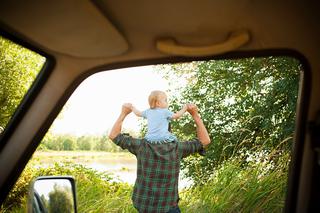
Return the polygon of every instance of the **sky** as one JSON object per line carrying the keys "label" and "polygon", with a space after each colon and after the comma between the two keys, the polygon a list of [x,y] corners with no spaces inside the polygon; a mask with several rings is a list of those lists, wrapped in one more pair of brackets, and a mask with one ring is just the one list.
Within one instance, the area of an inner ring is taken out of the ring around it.
{"label": "sky", "polygon": [[[168,82],[162,78],[159,74],[155,72],[151,65],[150,66],[138,67],[114,70],[115,71],[107,71],[95,74],[91,76],[82,82],[69,99],[63,110],[63,114],[57,117],[51,128],[52,133],[57,134],[70,134],[79,136],[88,134],[93,135],[99,135],[108,133],[120,113],[122,104],[128,102],[134,104],[138,109],[143,110],[148,108],[148,96],[152,90],[161,90],[166,91],[168,88]],[[139,119],[132,112],[126,119],[122,127],[128,130],[139,131]]]}

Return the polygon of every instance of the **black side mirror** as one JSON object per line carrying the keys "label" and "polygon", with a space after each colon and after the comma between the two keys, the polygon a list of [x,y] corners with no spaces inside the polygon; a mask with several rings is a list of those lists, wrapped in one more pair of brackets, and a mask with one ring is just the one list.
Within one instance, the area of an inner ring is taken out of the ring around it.
{"label": "black side mirror", "polygon": [[52,213],[56,212],[73,213],[77,213],[76,198],[76,193],[75,182],[73,178],[69,176],[44,176],[36,178],[32,184],[31,183],[31,188],[29,196],[28,209],[28,213]]}

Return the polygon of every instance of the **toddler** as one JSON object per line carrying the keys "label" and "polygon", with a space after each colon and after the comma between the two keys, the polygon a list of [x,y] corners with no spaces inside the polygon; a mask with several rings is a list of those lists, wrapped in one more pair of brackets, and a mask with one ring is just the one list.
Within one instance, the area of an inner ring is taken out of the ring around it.
{"label": "toddler", "polygon": [[142,112],[138,110],[132,105],[130,105],[132,110],[136,116],[146,118],[147,120],[147,124],[148,128],[147,133],[145,137],[146,140],[152,143],[171,142],[177,140],[177,139],[173,134],[169,132],[169,121],[172,119],[179,119],[187,110],[187,105],[184,105],[182,109],[175,113],[171,112],[168,108],[167,96],[166,96],[165,92],[156,90],[151,92],[148,99],[150,108]]}

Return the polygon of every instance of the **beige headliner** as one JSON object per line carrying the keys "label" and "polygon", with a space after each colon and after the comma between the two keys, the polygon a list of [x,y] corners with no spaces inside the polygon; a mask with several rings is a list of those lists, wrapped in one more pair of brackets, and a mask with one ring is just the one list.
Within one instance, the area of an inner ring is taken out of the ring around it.
{"label": "beige headliner", "polygon": [[68,0],[42,1],[36,1],[22,1],[18,4],[14,1],[9,1],[0,11],[2,20],[13,28],[27,37],[32,39],[35,43],[48,51],[55,52],[76,57],[86,58],[107,57],[121,54],[127,51],[128,45],[126,41],[122,36],[91,2],[87,1]]}
{"label": "beige headliner", "polygon": [[167,37],[172,37],[182,44],[194,46],[207,45],[225,40],[229,33],[238,29],[248,29],[252,36],[251,42],[241,49],[250,50],[274,48],[286,48],[295,49],[301,52],[312,52],[316,39],[319,46],[319,29],[316,17],[317,13],[316,7],[297,1],[255,1],[251,0],[221,1],[206,0],[192,1],[178,0],[174,1],[166,0],[156,2],[147,0],[133,1],[128,0],[110,1],[103,0],[96,1],[96,5],[87,0],[60,0],[54,1],[42,0],[16,1],[4,0],[0,8],[1,20],[42,48],[54,55],[61,54],[78,57],[106,59],[112,56],[121,55],[126,60],[128,54],[136,59],[140,59],[162,57],[155,47],[155,42],[158,38]]}

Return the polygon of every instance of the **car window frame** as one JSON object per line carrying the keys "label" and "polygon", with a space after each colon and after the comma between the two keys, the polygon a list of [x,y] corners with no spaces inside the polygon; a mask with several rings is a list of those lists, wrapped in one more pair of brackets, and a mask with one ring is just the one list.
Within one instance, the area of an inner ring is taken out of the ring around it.
{"label": "car window frame", "polygon": [[[250,51],[236,51],[218,55],[202,57],[179,57],[175,56],[158,59],[153,59],[122,63],[118,63],[107,65],[98,66],[89,70],[84,74],[80,75],[72,84],[66,92],[65,96],[70,97],[75,89],[87,78],[92,75],[99,72],[110,71],[118,69],[141,66],[175,63],[193,62],[191,61],[226,60],[239,59],[255,57],[281,57],[285,56],[294,58],[299,61],[302,67],[300,78],[296,110],[296,116],[294,138],[294,144],[291,151],[291,159],[287,180],[287,189],[284,207],[284,212],[294,212],[296,211],[300,180],[300,176],[302,169],[302,161],[304,150],[304,143],[308,125],[308,114],[311,92],[311,75],[312,73],[310,64],[305,56],[296,50],[279,48],[279,49],[252,50]],[[67,99],[63,101],[67,102]],[[62,108],[64,104],[62,104]]]}
{"label": "car window frame", "polygon": [[[297,106],[296,111],[296,116],[294,140],[295,141],[292,152],[292,159],[290,165],[288,178],[287,191],[284,208],[286,212],[295,212],[301,171],[305,137],[307,129],[307,120],[311,91],[311,68],[307,59],[300,53],[295,50],[287,49],[266,49],[264,50],[242,51],[236,51],[220,55],[201,57],[185,57],[171,56],[155,59],[139,60],[131,62],[113,63],[96,67],[86,71],[75,79],[61,97],[40,129],[34,136],[34,143],[30,144],[30,149],[25,150],[25,154],[20,162],[21,164],[16,166],[24,168],[36,148],[40,143],[45,134],[69,98],[78,86],[88,77],[95,73],[117,69],[149,65],[190,62],[192,61],[215,60],[237,59],[253,57],[286,56],[295,58],[301,63],[303,70],[300,78],[300,82]],[[27,42],[22,35],[9,33],[8,32],[13,30],[3,30],[6,28],[1,25],[1,30],[0,35],[45,57],[46,61],[29,89],[23,98],[0,137],[0,151],[1,151],[25,114],[45,84],[51,73],[56,63],[55,58],[49,54]]]}

